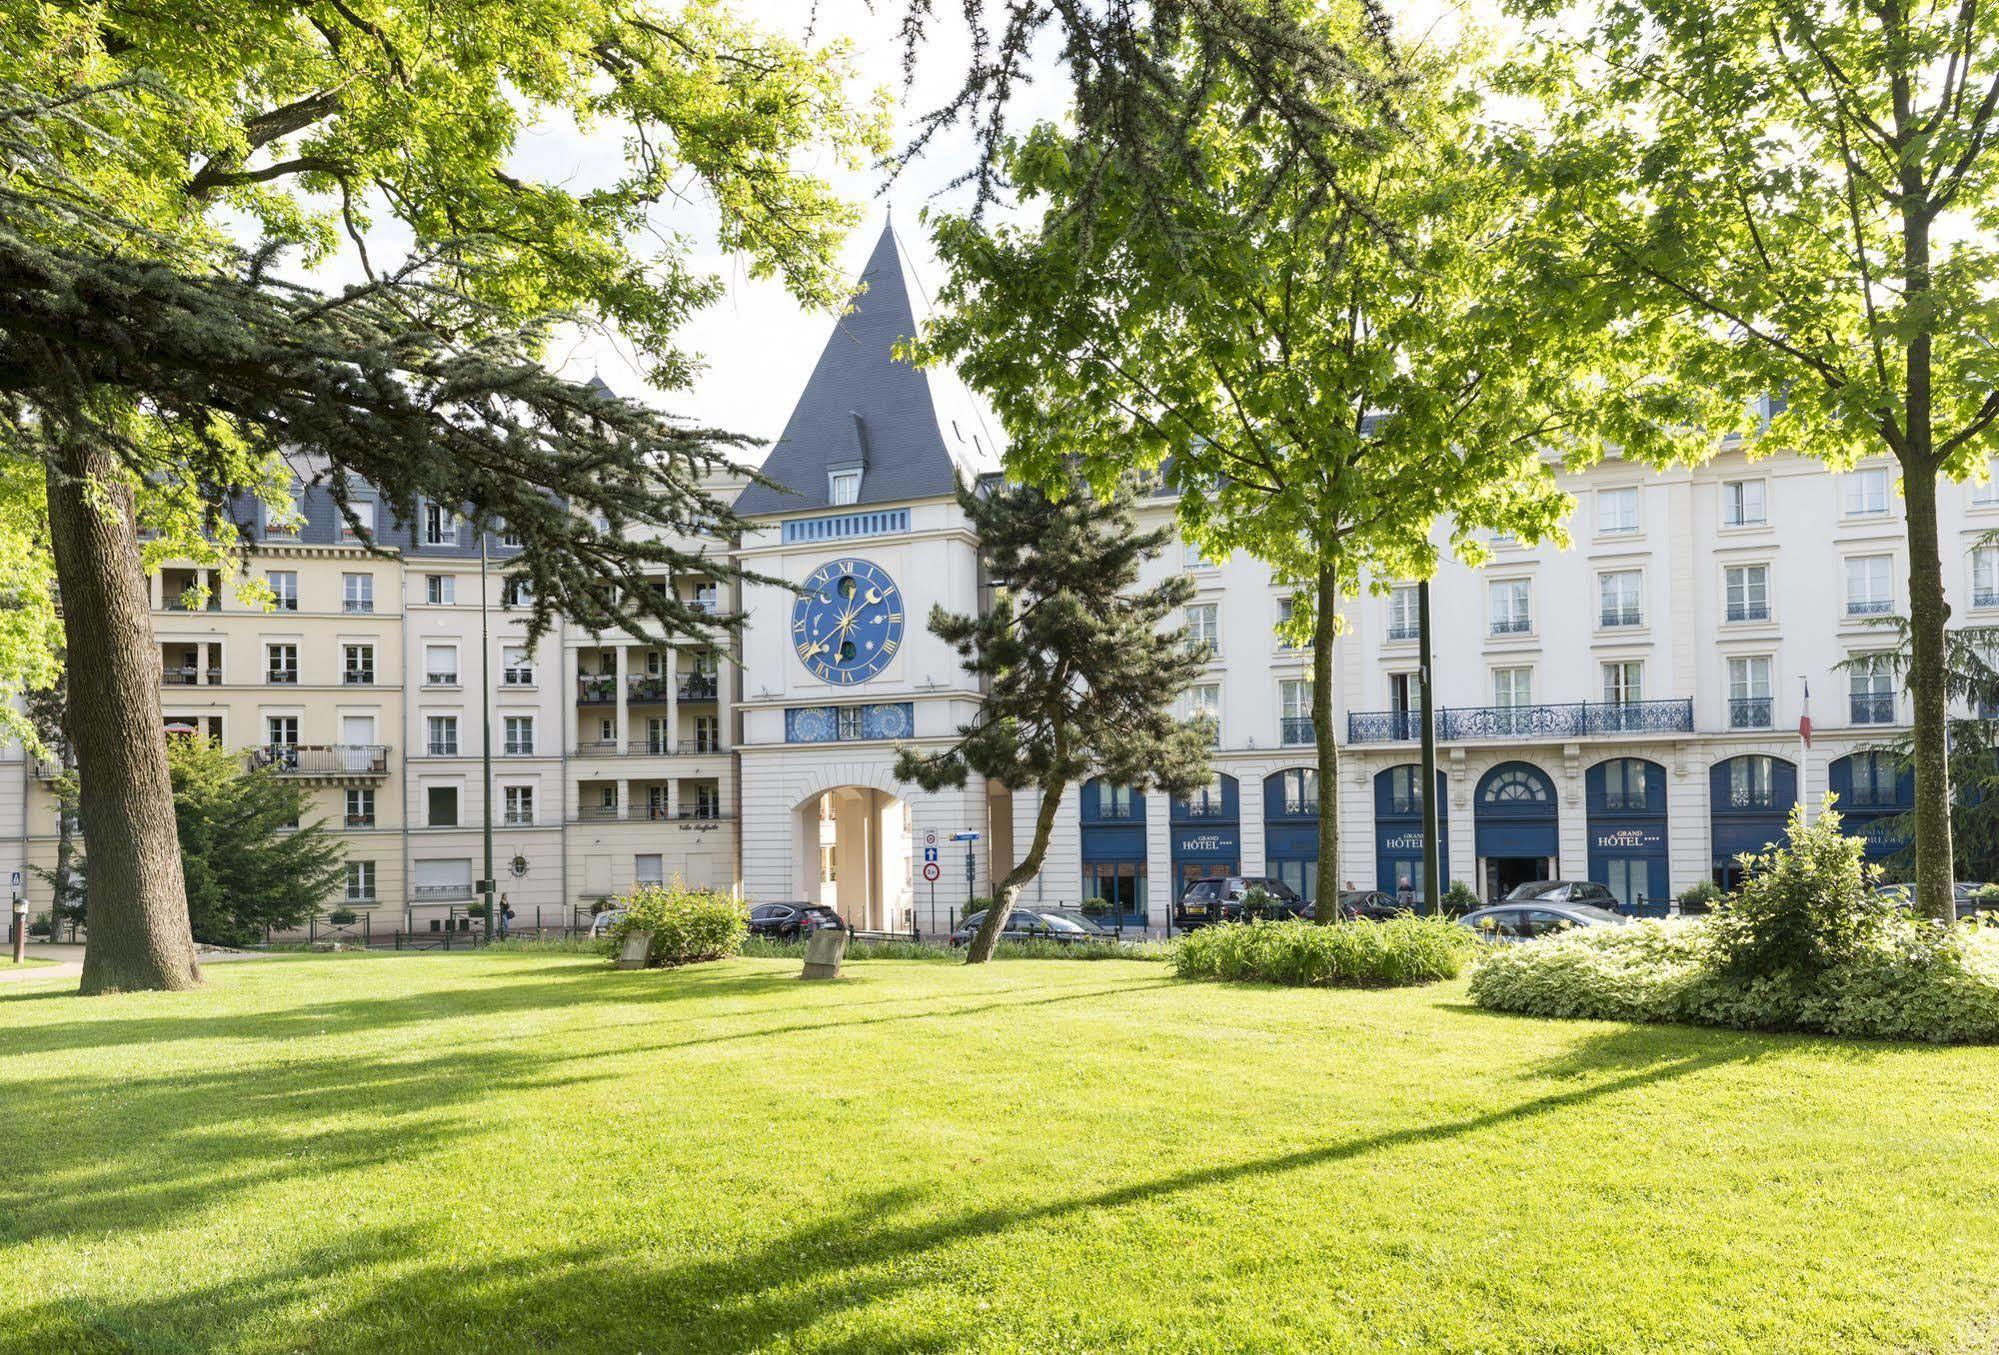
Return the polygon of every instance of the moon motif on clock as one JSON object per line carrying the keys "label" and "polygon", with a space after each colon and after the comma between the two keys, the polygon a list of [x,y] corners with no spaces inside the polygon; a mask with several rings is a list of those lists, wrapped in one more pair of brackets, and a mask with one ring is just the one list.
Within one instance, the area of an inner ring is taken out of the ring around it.
{"label": "moon motif on clock", "polygon": [[803,582],[804,593],[793,603],[792,628],[793,647],[809,672],[821,681],[836,686],[849,686],[867,681],[882,672],[898,650],[903,639],[904,613],[901,592],[884,570],[859,558],[840,558],[822,565]]}

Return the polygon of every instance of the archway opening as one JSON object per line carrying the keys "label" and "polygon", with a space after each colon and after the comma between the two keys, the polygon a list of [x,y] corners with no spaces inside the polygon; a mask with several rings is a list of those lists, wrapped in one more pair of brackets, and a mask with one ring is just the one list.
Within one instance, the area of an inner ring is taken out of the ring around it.
{"label": "archway opening", "polygon": [[798,807],[799,871],[805,900],[833,908],[852,928],[862,931],[908,931],[914,925],[912,880],[913,832],[908,803],[874,787],[849,785],[832,788],[808,798]]}
{"label": "archway opening", "polygon": [[1552,781],[1540,768],[1522,761],[1509,761],[1491,768],[1478,783],[1474,816],[1475,841],[1488,902],[1497,902],[1521,884],[1557,878],[1559,870],[1558,806]]}

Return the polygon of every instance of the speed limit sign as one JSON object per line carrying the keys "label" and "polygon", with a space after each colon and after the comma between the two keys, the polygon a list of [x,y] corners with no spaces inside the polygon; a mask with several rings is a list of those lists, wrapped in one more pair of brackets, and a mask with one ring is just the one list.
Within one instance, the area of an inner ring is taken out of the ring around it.
{"label": "speed limit sign", "polygon": [[939,865],[935,862],[924,863],[922,873],[925,880],[932,883],[937,882],[941,874]]}

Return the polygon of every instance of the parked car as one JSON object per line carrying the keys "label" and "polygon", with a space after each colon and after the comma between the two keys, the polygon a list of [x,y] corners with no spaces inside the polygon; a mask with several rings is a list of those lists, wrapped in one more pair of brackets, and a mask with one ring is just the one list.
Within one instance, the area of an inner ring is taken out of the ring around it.
{"label": "parked car", "polygon": [[1049,908],[1042,908],[1034,910],[1046,916],[1059,917],[1073,922],[1095,936],[1106,938],[1115,938],[1117,930],[1099,918],[1092,917],[1081,908],[1062,906]]}
{"label": "parked car", "polygon": [[[1099,938],[1099,934],[1085,928],[1076,922],[1048,911],[1016,907],[1008,916],[1006,925],[1001,934],[1004,940],[1047,940],[1062,943],[1075,943]],[[952,934],[951,943],[954,947],[967,945],[985,917],[987,911],[982,909],[966,916]]]}
{"label": "parked car", "polygon": [[1416,911],[1411,905],[1399,901],[1395,896],[1382,891],[1345,891],[1340,894],[1340,904],[1343,915],[1350,919],[1386,920],[1405,912]]}
{"label": "parked car", "polygon": [[1585,904],[1609,911],[1616,911],[1617,898],[1606,885],[1583,881],[1535,881],[1518,885],[1502,898],[1502,903],[1535,902],[1553,904]]}
{"label": "parked car", "polygon": [[1243,902],[1250,889],[1260,887],[1271,897],[1272,907],[1268,916],[1279,919],[1307,916],[1309,905],[1290,885],[1281,880],[1268,877],[1229,876],[1193,881],[1182,894],[1174,908],[1174,923],[1180,929],[1189,930],[1219,922],[1242,921],[1244,916]]}
{"label": "parked car", "polygon": [[607,909],[594,915],[591,921],[589,935],[593,938],[603,938],[617,922],[624,917],[628,909]]}
{"label": "parked car", "polygon": [[753,935],[784,939],[793,938],[827,928],[846,929],[846,924],[832,908],[823,905],[803,902],[762,903],[751,908],[749,918],[749,933]]}
{"label": "parked car", "polygon": [[[1992,886],[1985,882],[1957,881],[1953,888],[1955,912],[1960,919],[1981,911],[1978,895]],[[1890,898],[1902,907],[1913,907],[1915,888],[1914,883],[1890,883],[1876,886],[1876,894]]]}
{"label": "parked car", "polygon": [[1537,900],[1533,906],[1504,903],[1464,914],[1458,921],[1483,936],[1509,942],[1522,942],[1587,926],[1629,924],[1630,918],[1589,903],[1542,903]]}

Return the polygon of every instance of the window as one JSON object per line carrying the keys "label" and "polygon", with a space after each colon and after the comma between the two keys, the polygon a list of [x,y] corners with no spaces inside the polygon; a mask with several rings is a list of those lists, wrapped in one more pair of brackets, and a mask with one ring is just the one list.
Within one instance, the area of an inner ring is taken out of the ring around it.
{"label": "window", "polygon": [[1486,803],[1546,803],[1553,799],[1552,786],[1544,776],[1532,768],[1517,765],[1497,771],[1484,785],[1481,799]]}
{"label": "window", "polygon": [[858,470],[842,470],[829,473],[829,502],[833,507],[857,504],[861,483],[862,473]]}
{"label": "window", "polygon": [[287,749],[296,748],[299,736],[299,716],[266,716],[266,745],[272,749]]}
{"label": "window", "polygon": [[1635,704],[1644,700],[1643,687],[1643,662],[1635,660],[1621,660],[1602,663],[1602,698],[1607,704],[1620,705]]}
{"label": "window", "polygon": [[533,665],[527,648],[523,646],[508,646],[503,649],[503,667],[502,682],[504,686],[519,687],[533,686],[535,679]]}
{"label": "window", "polygon": [[1642,570],[1620,570],[1599,574],[1600,624],[1603,628],[1634,627],[1643,624],[1642,599]]}
{"label": "window", "polygon": [[459,787],[431,785],[425,788],[426,810],[426,825],[433,827],[457,827],[459,822]]}
{"label": "window", "polygon": [[374,660],[374,648],[372,644],[348,644],[343,647],[343,682],[348,685],[373,685],[375,679]]}
{"label": "window", "polygon": [[1205,657],[1212,657],[1218,653],[1219,646],[1218,617],[1218,605],[1211,603],[1189,605],[1185,610],[1185,620],[1187,632],[1187,644],[1192,651]]}
{"label": "window", "polygon": [[1765,524],[1767,520],[1765,505],[1765,486],[1762,480],[1726,481],[1722,487],[1722,519],[1724,527],[1739,527]]}
{"label": "window", "polygon": [[1220,684],[1202,683],[1191,686],[1181,699],[1181,718],[1190,721],[1205,718],[1211,722],[1211,746],[1221,746],[1221,734]]}
{"label": "window", "polygon": [[504,739],[503,752],[507,755],[521,756],[534,754],[534,716],[509,716],[503,718]]}
{"label": "window", "polygon": [[619,806],[619,793],[616,783],[606,783],[598,787],[598,800],[597,809],[600,817],[615,817]]}
{"label": "window", "polygon": [[532,826],[535,821],[535,791],[533,786],[517,785],[503,787],[504,823],[509,826]]}
{"label": "window", "polygon": [[421,515],[424,544],[432,546],[450,546],[458,543],[458,523],[456,515],[442,505],[426,501],[422,506]]}
{"label": "window", "polygon": [[1222,783],[1219,775],[1215,775],[1204,785],[1190,794],[1183,802],[1186,817],[1200,818],[1220,817],[1226,813],[1226,802]]}
{"label": "window", "polygon": [[455,686],[459,683],[457,646],[449,644],[425,644],[425,684],[432,686]]}
{"label": "window", "polygon": [[1849,670],[1850,714],[1852,724],[1891,724],[1895,718],[1894,674],[1891,663],[1885,655],[1867,656]]}
{"label": "window", "polygon": [[455,601],[455,577],[448,575],[427,575],[425,579],[426,587],[426,602],[432,605],[452,605]]}
{"label": "window", "polygon": [[376,821],[375,792],[372,788],[350,788],[345,791],[344,808],[345,826],[349,828],[365,828],[374,826]]}
{"label": "window", "polygon": [[1731,759],[1729,781],[1729,807],[1737,809],[1769,809],[1775,806],[1773,759],[1766,755],[1748,755]]}
{"label": "window", "polygon": [[719,614],[719,585],[711,582],[697,584],[693,589],[692,602],[695,609],[709,615]]}
{"label": "window", "polygon": [[1893,754],[1880,751],[1853,753],[1848,760],[1851,773],[1851,785],[1842,808],[1870,808],[1893,807],[1898,803],[1898,786],[1902,766]]}
{"label": "window", "polygon": [[267,571],[265,578],[271,593],[276,610],[294,612],[299,611],[297,576],[296,571]]}
{"label": "window", "polygon": [[534,597],[531,579],[524,576],[507,576],[502,583],[502,606],[506,608],[517,608],[531,605]]}
{"label": "window", "polygon": [[376,896],[376,866],[373,861],[361,860],[351,860],[346,863],[346,876],[345,899],[349,902],[372,902]]}
{"label": "window", "polygon": [[1757,564],[1725,567],[1725,615],[1728,622],[1768,621],[1770,615],[1769,608],[1768,565]]}
{"label": "window", "polygon": [[1495,635],[1528,633],[1532,628],[1530,580],[1523,579],[1494,581],[1490,587],[1491,633]]}
{"label": "window", "polygon": [[1999,504],[1999,459],[1988,458],[1984,466],[1985,479],[1973,485],[1971,496],[1971,504],[1976,507],[1994,506]]}
{"label": "window", "polygon": [[1494,705],[1511,708],[1532,705],[1532,669],[1528,667],[1508,667],[1493,669]]}
{"label": "window", "polygon": [[1414,815],[1422,810],[1420,787],[1419,766],[1404,764],[1389,769],[1389,791],[1391,812],[1400,815]]}
{"label": "window", "polygon": [[1973,606],[1982,608],[1999,606],[1999,548],[1984,546],[1974,550],[1972,555],[1973,575]]}
{"label": "window", "polygon": [[848,706],[837,709],[837,738],[844,740],[859,739],[864,737],[863,711],[859,706]]}
{"label": "window", "polygon": [[1728,659],[1729,701],[1729,727],[1736,729],[1768,728],[1772,726],[1771,661],[1766,655]]}
{"label": "window", "polygon": [[266,645],[266,680],[270,684],[296,685],[299,679],[298,649],[296,643],[271,643]]}
{"label": "window", "polygon": [[695,749],[696,753],[713,753],[721,750],[719,718],[713,716],[697,716],[694,721]]}
{"label": "window", "polygon": [[376,528],[376,506],[373,501],[357,500],[346,505],[347,513],[351,513],[354,521],[350,522],[346,512],[340,516],[339,534],[342,541],[358,541],[363,538],[355,529],[355,521],[371,538]]}
{"label": "window", "polygon": [[502,548],[517,549],[521,547],[522,542],[516,529],[508,523],[503,521],[500,525],[499,544]]}
{"label": "window", "polygon": [[1851,616],[1881,615],[1893,611],[1892,557],[1885,555],[1849,557],[1846,561],[1846,615]]}
{"label": "window", "polygon": [[1318,774],[1315,768],[1291,768],[1278,774],[1278,789],[1277,806],[1286,816],[1312,816],[1318,814]]}
{"label": "window", "polygon": [[1849,517],[1881,516],[1889,512],[1890,471],[1884,467],[1862,467],[1844,476],[1844,515]]}
{"label": "window", "polygon": [[1281,731],[1281,742],[1286,745],[1304,745],[1314,742],[1314,727],[1312,710],[1313,684],[1310,680],[1285,680],[1280,683]]}
{"label": "window", "polygon": [[1636,532],[1639,526],[1639,490],[1636,486],[1598,490],[1597,497],[1598,514],[1597,527],[1599,534],[1615,534]]}
{"label": "window", "polygon": [[1419,589],[1413,585],[1398,585],[1390,590],[1387,601],[1388,620],[1387,639],[1391,641],[1403,641],[1419,639]]}
{"label": "window", "polygon": [[343,577],[343,611],[350,613],[372,613],[374,609],[373,577],[371,573],[345,573]]}
{"label": "window", "polygon": [[1098,786],[1098,816],[1102,819],[1130,819],[1134,817],[1137,801],[1131,787],[1100,782]]}
{"label": "window", "polygon": [[295,482],[287,492],[289,501],[288,507],[273,508],[269,503],[263,506],[266,536],[296,539],[299,529],[305,524],[303,486]]}
{"label": "window", "polygon": [[680,816],[708,820],[720,818],[719,786],[712,782],[698,782],[693,785],[693,801],[691,805],[683,804]]}
{"label": "window", "polygon": [[427,753],[432,756],[456,756],[459,750],[458,737],[458,718],[454,715],[435,715],[427,717]]}
{"label": "window", "polygon": [[1604,808],[1613,811],[1641,811],[1647,808],[1650,764],[1638,759],[1615,759],[1604,764]]}
{"label": "window", "polygon": [[[635,881],[640,884],[658,885],[663,883],[663,872],[662,855],[657,853],[635,854]],[[833,849],[827,848],[828,853]]]}

